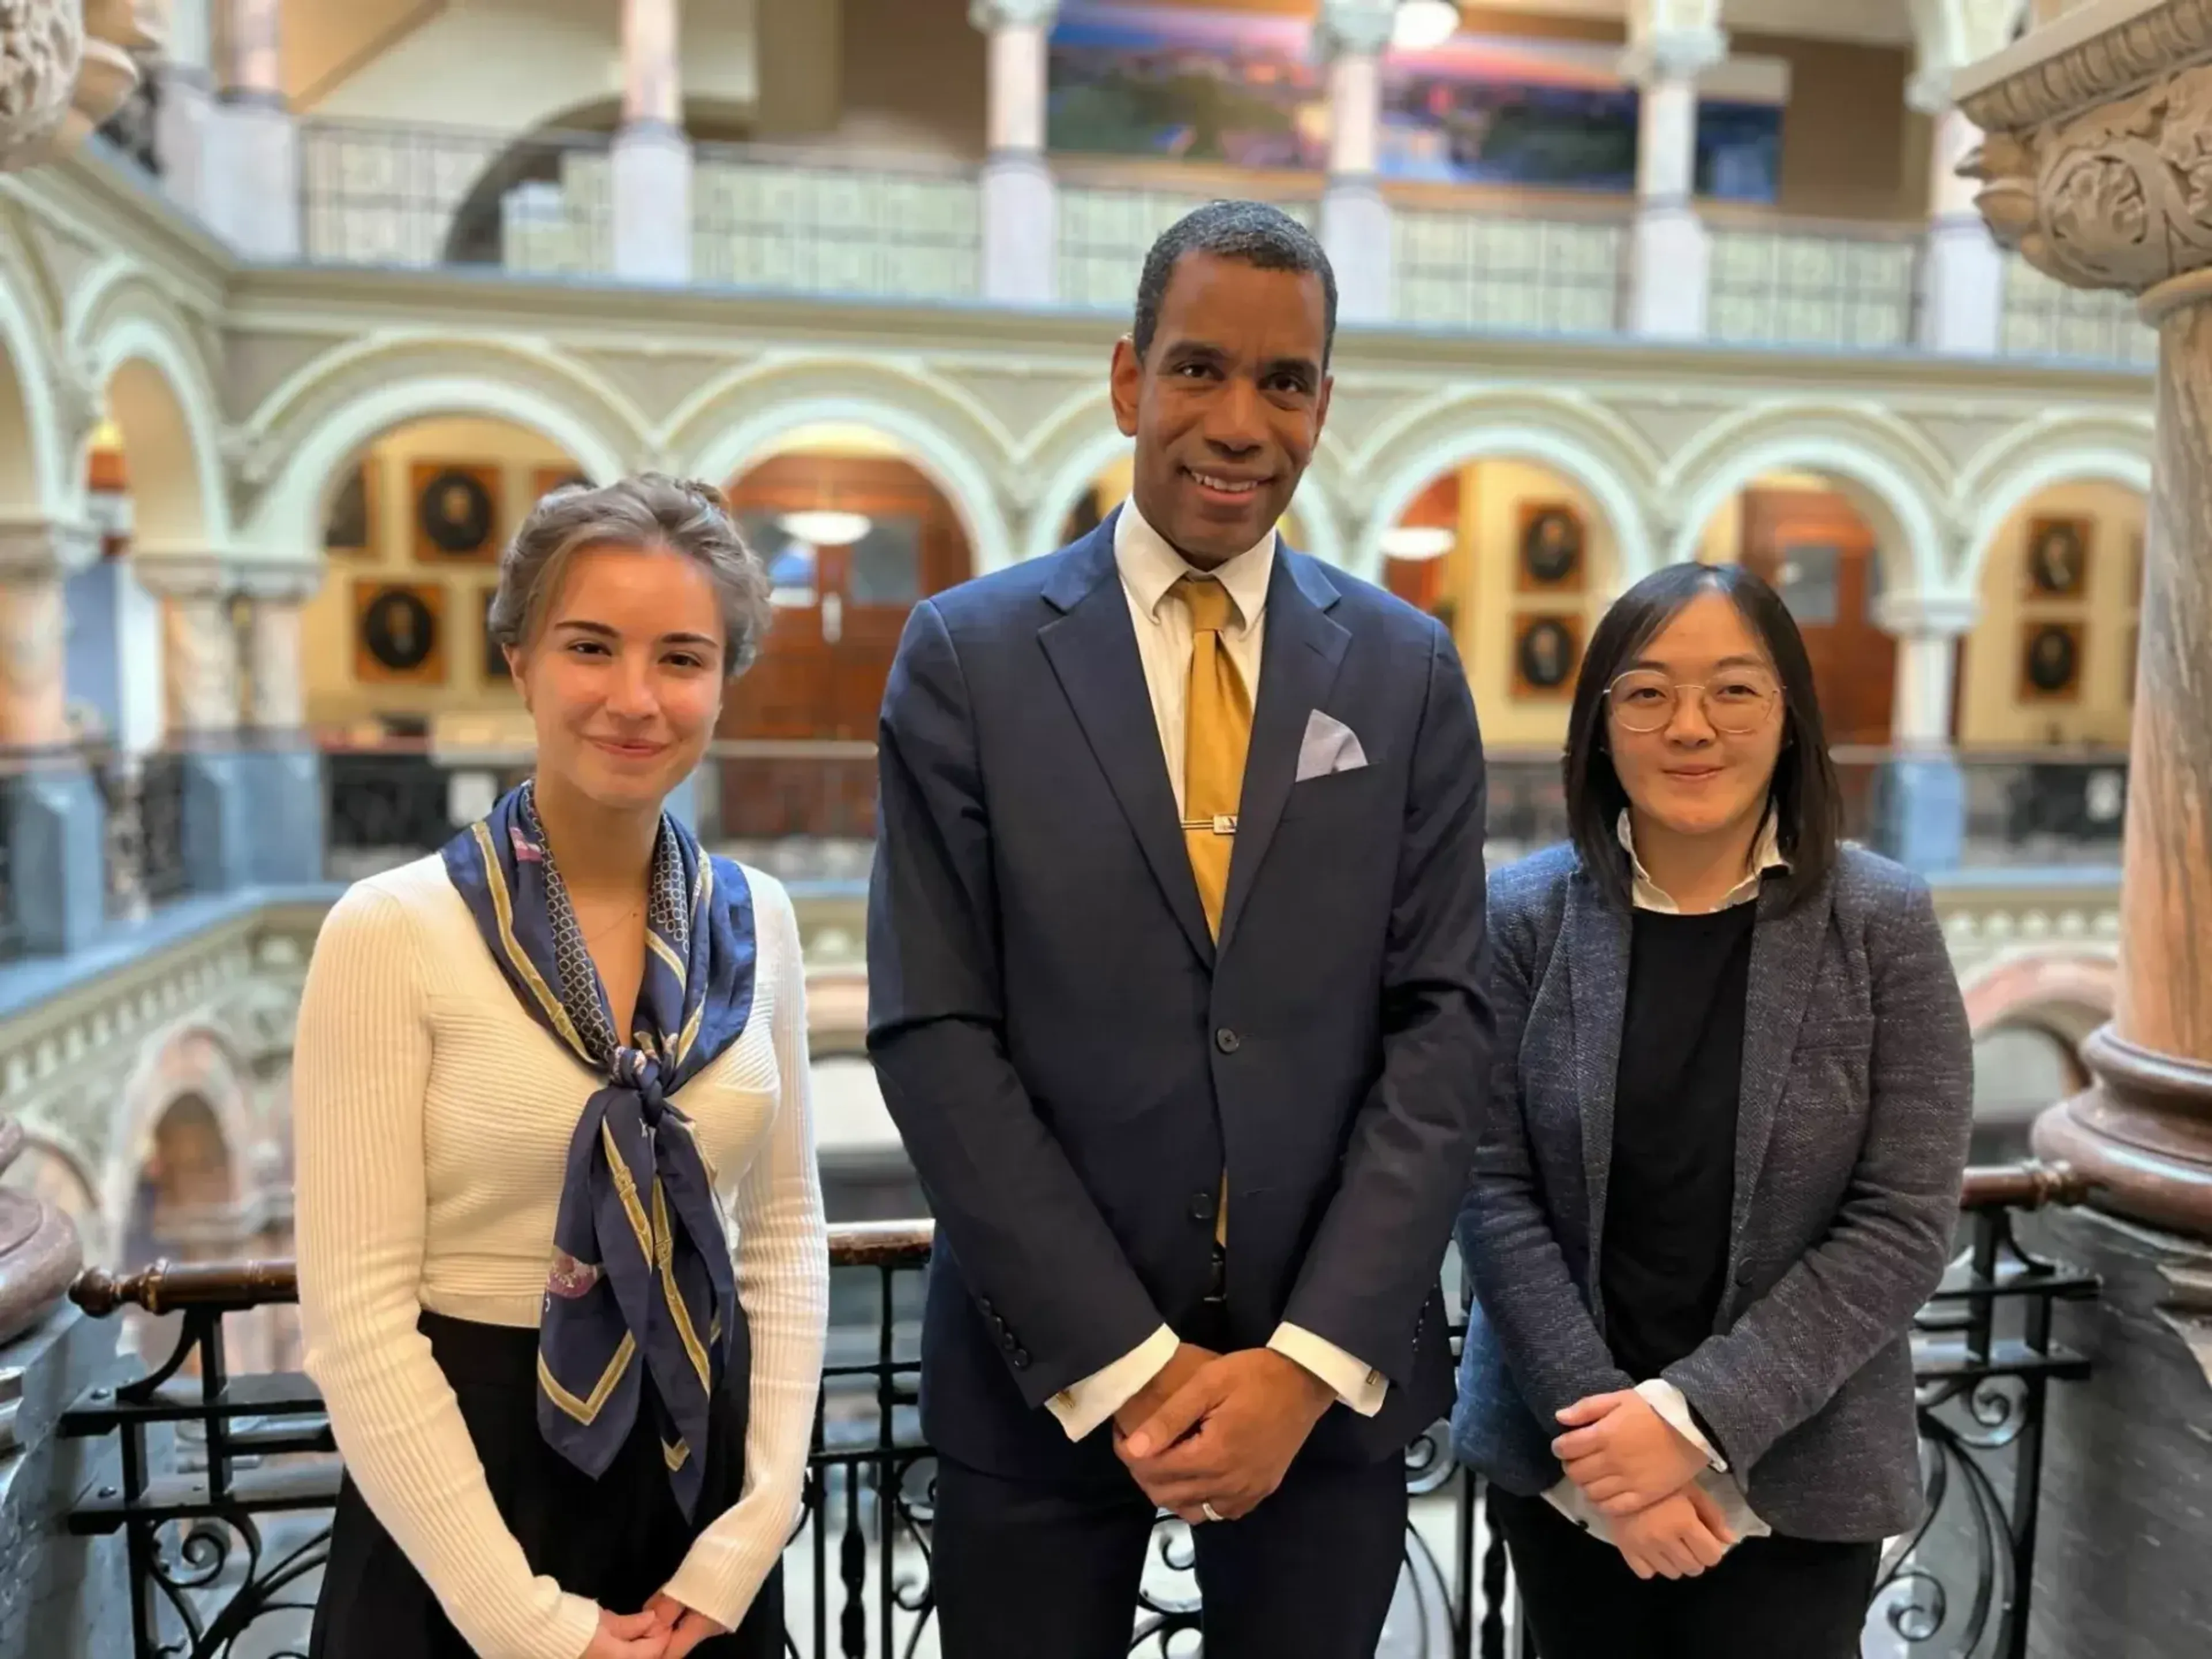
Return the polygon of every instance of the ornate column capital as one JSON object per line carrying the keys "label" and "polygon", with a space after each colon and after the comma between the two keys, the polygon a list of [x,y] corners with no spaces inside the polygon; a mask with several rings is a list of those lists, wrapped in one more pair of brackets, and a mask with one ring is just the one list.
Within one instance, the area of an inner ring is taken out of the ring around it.
{"label": "ornate column capital", "polygon": [[1875,599],[1872,618],[1886,632],[1900,638],[1960,638],[1971,632],[1978,619],[1980,610],[1978,599],[1970,594],[1885,593]]}
{"label": "ornate column capital", "polygon": [[1391,42],[1397,0],[1325,0],[1315,21],[1311,44],[1316,58],[1326,64],[1345,57],[1378,58]]}
{"label": "ornate column capital", "polygon": [[243,586],[240,568],[218,554],[138,554],[132,558],[132,572],[142,586],[159,597],[181,600],[227,599]]}
{"label": "ornate column capital", "polygon": [[1655,27],[1635,35],[1619,59],[1619,70],[1623,78],[1642,87],[1656,82],[1694,80],[1699,74],[1727,59],[1729,41],[1725,32],[1714,24],[1680,27]]}
{"label": "ornate column capital", "polygon": [[2168,0],[2166,4],[2111,21],[2114,9],[2100,6],[2074,13],[1957,75],[1953,86],[1959,106],[1989,136],[1960,166],[1960,173],[1984,184],[1976,203],[1997,240],[2047,274],[2074,286],[2137,292],[2212,264],[2212,0]]}
{"label": "ornate column capital", "polygon": [[46,520],[0,521],[0,583],[63,579],[90,566],[99,556],[101,538],[97,527],[89,523],[70,523]]}
{"label": "ornate column capital", "polygon": [[291,563],[246,563],[229,567],[234,589],[258,604],[303,605],[321,589],[326,574],[319,563],[310,566]]}
{"label": "ornate column capital", "polygon": [[1060,0],[969,0],[969,15],[972,27],[988,34],[1009,27],[1049,27],[1056,17]]}

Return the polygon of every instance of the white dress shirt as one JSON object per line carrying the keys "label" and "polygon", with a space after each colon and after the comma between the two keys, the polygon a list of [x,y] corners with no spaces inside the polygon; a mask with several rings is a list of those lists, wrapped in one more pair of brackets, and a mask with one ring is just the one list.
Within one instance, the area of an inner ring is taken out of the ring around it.
{"label": "white dress shirt", "polygon": [[[1193,648],[1189,610],[1171,591],[1185,575],[1212,575],[1228,591],[1232,612],[1222,641],[1256,708],[1267,598],[1275,557],[1275,532],[1210,572],[1197,571],[1144,520],[1132,498],[1121,509],[1115,528],[1115,560],[1130,606],[1140,660],[1179,817],[1183,809],[1188,686]],[[1072,1439],[1081,1439],[1106,1422],[1164,1368],[1176,1352],[1179,1340],[1164,1323],[1135,1350],[1053,1396],[1047,1403]],[[1377,1370],[1316,1334],[1285,1322],[1273,1334],[1267,1346],[1320,1378],[1352,1411],[1370,1418],[1380,1411],[1388,1385]]]}
{"label": "white dress shirt", "polygon": [[[1698,1476],[1698,1483],[1716,1503],[1735,1540],[1770,1535],[1771,1529],[1750,1507],[1727,1462],[1698,1428],[1681,1390],[1665,1379],[1653,1378],[1637,1384],[1636,1393],[1707,1459],[1709,1467]],[[1726,909],[1757,899],[1764,874],[1770,869],[1787,869],[1771,816],[1753,848],[1748,872],[1713,909]],[[1630,812],[1624,809],[1618,820],[1616,836],[1632,860],[1633,904],[1638,908],[1669,915],[1684,914],[1674,898],[1653,881],[1634,850]],[[1611,1542],[1610,1520],[1570,1478],[1565,1478],[1545,1495],[1556,1509],[1597,1538]]]}

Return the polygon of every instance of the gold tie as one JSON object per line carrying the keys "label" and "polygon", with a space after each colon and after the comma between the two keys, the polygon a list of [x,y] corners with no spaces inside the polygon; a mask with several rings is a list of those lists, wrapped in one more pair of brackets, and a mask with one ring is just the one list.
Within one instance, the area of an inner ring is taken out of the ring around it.
{"label": "gold tie", "polygon": [[[1183,823],[1186,844],[1209,931],[1218,938],[1232,856],[1252,720],[1249,694],[1220,636],[1232,608],[1226,589],[1216,580],[1183,577],[1174,589],[1190,612],[1192,646],[1186,713]],[[1216,1207],[1216,1243],[1225,1247],[1228,1196],[1225,1169]]]}
{"label": "gold tie", "polygon": [[1251,702],[1241,676],[1221,637],[1232,608],[1229,594],[1218,580],[1185,576],[1175,587],[1191,616],[1192,645],[1186,713],[1183,820],[1186,844],[1209,929],[1218,939],[1236,837],[1237,821],[1252,724]]}

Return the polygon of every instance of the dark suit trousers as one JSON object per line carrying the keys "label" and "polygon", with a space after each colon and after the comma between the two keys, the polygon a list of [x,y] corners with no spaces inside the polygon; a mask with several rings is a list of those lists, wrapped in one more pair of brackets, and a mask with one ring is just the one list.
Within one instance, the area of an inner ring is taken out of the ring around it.
{"label": "dark suit trousers", "polygon": [[[1132,1480],[1087,1486],[1006,1480],[945,1461],[939,1466],[933,1568],[945,1659],[1124,1659],[1131,1650],[1139,1595],[1158,1513]],[[1277,1492],[1242,1520],[1193,1527],[1206,1659],[1372,1659],[1395,1587],[1405,1547],[1407,1502],[1401,1461],[1348,1466],[1298,1459]],[[1176,1589],[1188,1597],[1188,1577]]]}
{"label": "dark suit trousers", "polygon": [[1731,1549],[1717,1566],[1694,1578],[1639,1580],[1615,1547],[1589,1534],[1542,1498],[1516,1496],[1492,1489],[1490,1514],[1505,1539],[1539,1659],[1856,1659],[1879,1565],[1880,1546],[1772,1537],[1745,1540]]}

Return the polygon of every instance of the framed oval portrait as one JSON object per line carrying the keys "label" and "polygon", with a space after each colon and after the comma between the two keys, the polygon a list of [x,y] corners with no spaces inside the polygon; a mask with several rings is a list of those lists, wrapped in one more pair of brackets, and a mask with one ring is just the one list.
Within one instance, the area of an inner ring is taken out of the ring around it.
{"label": "framed oval portrait", "polygon": [[495,555],[498,530],[496,499],[498,469],[486,465],[419,462],[414,467],[415,512],[418,556],[430,562],[459,559],[485,559]]}
{"label": "framed oval portrait", "polygon": [[2085,591],[2089,527],[2086,520],[2071,518],[2045,518],[2031,521],[2027,550],[2027,587],[2031,598],[2077,598]]}
{"label": "framed oval portrait", "polygon": [[1514,658],[1516,694],[1525,696],[1558,696],[1566,695],[1579,663],[1580,618],[1569,616],[1532,616],[1521,618],[1516,624]]}
{"label": "framed oval portrait", "polygon": [[366,681],[435,684],[443,680],[442,621],[443,588],[430,584],[388,584],[362,580],[355,587],[357,623],[356,678]]}
{"label": "framed oval portrait", "polygon": [[1583,566],[1584,530],[1580,515],[1570,506],[1556,503],[1530,504],[1522,507],[1519,550],[1519,584],[1524,592],[1534,589],[1580,589]]}
{"label": "framed oval portrait", "polygon": [[2072,700],[2078,693],[2081,673],[2081,632],[2079,623],[2031,623],[2025,627],[2021,667],[2021,694],[2024,700]]}

